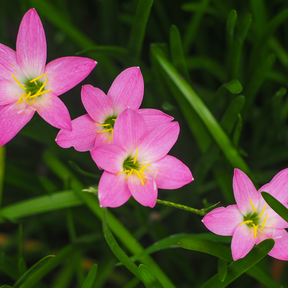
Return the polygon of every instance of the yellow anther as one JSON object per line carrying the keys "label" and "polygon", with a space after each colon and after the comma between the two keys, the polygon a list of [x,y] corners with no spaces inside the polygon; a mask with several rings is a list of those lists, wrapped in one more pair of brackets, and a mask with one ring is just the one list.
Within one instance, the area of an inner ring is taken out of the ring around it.
{"label": "yellow anther", "polygon": [[35,94],[29,97],[30,98],[35,98],[44,94],[47,93],[51,92],[53,90],[46,90],[48,91],[44,91],[39,93],[39,91]]}
{"label": "yellow anther", "polygon": [[[34,82],[39,79],[43,77],[44,76],[48,75],[48,73],[46,73],[38,77],[31,80],[30,79],[30,83]],[[47,79],[46,78],[46,80],[47,80]]]}
{"label": "yellow anther", "polygon": [[21,84],[19,80],[17,80],[14,76],[12,72],[12,76],[13,78],[22,89],[26,90],[26,88]]}
{"label": "yellow anther", "polygon": [[135,164],[137,160],[138,148],[137,146],[134,159],[133,164]]}
{"label": "yellow anther", "polygon": [[[113,131],[113,128],[109,128],[111,129],[108,129],[100,131],[95,131],[98,133],[102,133],[112,131]],[[113,133],[114,132],[112,132],[112,133]]]}
{"label": "yellow anther", "polygon": [[238,225],[240,226],[244,224],[254,222],[251,220],[247,220],[245,221]]}
{"label": "yellow anther", "polygon": [[253,222],[252,226],[253,224],[254,232],[254,238],[257,238],[257,230],[259,226],[260,225],[255,225]]}
{"label": "yellow anther", "polygon": [[265,203],[264,207],[260,215],[259,216],[260,219],[264,213],[265,209],[267,205],[267,203]]}
{"label": "yellow anther", "polygon": [[126,170],[122,171],[116,174],[119,175],[123,173],[127,173],[131,171],[129,170]]}
{"label": "yellow anther", "polygon": [[29,99],[31,95],[31,92],[28,92],[27,97],[26,95],[25,100]]}
{"label": "yellow anther", "polygon": [[[260,230],[262,230],[263,229],[267,219],[268,213],[266,213],[266,215],[264,219],[263,223]],[[266,205],[266,204],[265,203],[265,205]]]}
{"label": "yellow anther", "polygon": [[116,117],[115,119],[112,118],[113,121],[116,121]]}
{"label": "yellow anther", "polygon": [[146,179],[144,177],[144,173],[143,173],[145,168],[152,165],[148,164],[147,165],[143,165],[140,170],[140,172],[142,176],[143,179]]}
{"label": "yellow anther", "polygon": [[250,203],[253,209],[256,213],[258,212],[254,206],[251,199],[250,198]]}
{"label": "yellow anther", "polygon": [[20,97],[16,104],[19,104],[23,102],[23,98],[25,97],[26,93],[23,93]]}
{"label": "yellow anther", "polygon": [[138,171],[134,169],[134,170],[139,178],[140,178],[141,183],[144,185],[144,178],[143,180],[139,172],[140,171]]}
{"label": "yellow anther", "polygon": [[102,127],[110,126],[110,124],[99,124],[95,122],[96,125]]}

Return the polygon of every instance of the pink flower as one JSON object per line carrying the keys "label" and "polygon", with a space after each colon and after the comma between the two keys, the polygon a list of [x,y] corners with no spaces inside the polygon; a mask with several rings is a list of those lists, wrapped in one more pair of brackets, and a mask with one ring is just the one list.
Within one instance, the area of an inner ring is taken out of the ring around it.
{"label": "pink flower", "polygon": [[231,205],[225,208],[221,207],[215,209],[207,214],[203,219],[204,225],[213,233],[225,236],[233,236],[231,246],[233,259],[237,260],[246,256],[253,246],[268,238],[272,238],[276,241],[273,248],[268,254],[273,257],[282,260],[288,260],[288,235],[285,228],[288,228],[288,223],[269,207],[260,193],[264,191],[270,194],[287,207],[288,197],[288,169],[284,169],[274,176],[270,183],[264,185],[257,191],[248,176],[239,169],[234,170],[233,187],[235,199],[237,204]]}
{"label": "pink flower", "polygon": [[188,167],[176,158],[167,154],[177,140],[179,132],[179,124],[175,122],[159,123],[158,127],[148,132],[147,124],[142,116],[132,109],[128,108],[120,114],[115,123],[114,128],[114,137],[113,144],[107,144],[94,148],[91,152],[92,157],[96,164],[105,170],[100,180],[98,190],[100,205],[104,207],[118,207],[125,203],[132,195],[138,202],[144,206],[154,207],[156,203],[158,192],[158,188],[167,189],[174,189],[179,188],[186,184],[190,183],[193,179],[192,175]]}
{"label": "pink flower", "polygon": [[80,82],[92,71],[96,64],[94,60],[81,57],[67,57],[59,58],[49,63],[45,66],[46,62],[46,55],[47,51],[45,33],[40,19],[35,9],[30,9],[24,16],[19,28],[16,45],[16,52],[3,44],[0,44],[0,147],[10,140],[31,120],[36,110],[42,118],[54,127],[72,130],[70,116],[66,107],[58,97],[59,96],[72,88]]}
{"label": "pink flower", "polygon": [[[121,72],[116,78],[112,84],[106,96],[103,91],[90,85],[83,85],[81,93],[81,97],[83,105],[88,113],[77,118],[72,121],[73,131],[61,130],[56,137],[56,142],[63,148],[68,148],[72,146],[79,152],[88,151],[99,145],[112,143],[113,139],[113,130],[115,121],[122,111],[129,107],[136,110],[140,107],[143,98],[144,90],[144,84],[142,75],[139,67],[130,67]],[[173,118],[156,109],[141,109],[137,111],[145,118],[148,125],[148,129],[152,129],[162,122],[171,122]]]}

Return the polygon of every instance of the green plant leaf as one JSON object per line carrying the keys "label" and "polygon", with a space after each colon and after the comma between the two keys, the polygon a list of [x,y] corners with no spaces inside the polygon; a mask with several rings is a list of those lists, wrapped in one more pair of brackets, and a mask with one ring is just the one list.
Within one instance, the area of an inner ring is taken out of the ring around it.
{"label": "green plant leaf", "polygon": [[129,43],[128,46],[128,54],[130,55],[130,59],[132,59],[132,63],[134,63],[139,57],[141,53],[143,43],[146,29],[147,22],[149,17],[152,5],[154,1],[155,0],[140,0],[137,7],[136,14],[135,14],[132,26]]}
{"label": "green plant leaf", "polygon": [[140,264],[138,268],[138,269],[141,279],[143,282],[146,288],[163,288],[163,287],[155,276],[148,267],[143,264]]}
{"label": "green plant leaf", "polygon": [[261,192],[261,196],[262,195],[264,199],[271,208],[281,217],[287,222],[288,222],[288,209],[280,202],[276,199],[270,194],[266,192]]}
{"label": "green plant leaf", "polygon": [[252,267],[267,255],[269,251],[274,247],[275,241],[272,239],[266,239],[257,245],[243,258],[233,262],[228,267],[228,272],[226,277],[223,282],[220,281],[218,275],[216,275],[208,280],[208,281],[201,286],[201,288],[222,288],[227,286],[241,275]]}
{"label": "green plant leaf", "polygon": [[218,277],[221,282],[223,282],[225,279],[227,275],[227,261],[220,259],[218,259],[218,268],[217,266],[218,272]]}
{"label": "green plant leaf", "polygon": [[90,270],[89,273],[86,278],[84,284],[83,282],[82,288],[93,288],[93,286],[95,282],[97,273],[98,265],[96,264],[94,264]]}
{"label": "green plant leaf", "polygon": [[52,258],[50,257],[55,257],[55,255],[49,255],[43,258],[35,264],[26,272],[22,275],[14,285],[13,287],[16,288],[20,287],[24,282],[34,274],[47,262]]}
{"label": "green plant leaf", "polygon": [[0,288],[14,288],[12,286],[6,285],[2,285]]}
{"label": "green plant leaf", "polygon": [[237,11],[235,10],[231,10],[228,15],[226,23],[226,40],[229,48],[230,46],[230,49],[233,42],[234,38],[234,31],[237,19]]}
{"label": "green plant leaf", "polygon": [[204,123],[230,163],[231,163],[232,167],[237,167],[246,173],[250,175],[250,170],[247,165],[238,152],[232,144],[230,140],[212,114],[200,98],[183,78],[179,74],[176,69],[172,66],[170,62],[162,57],[160,54],[154,55],[163,69],[171,79],[181,92],[184,97],[186,98]]}
{"label": "green plant leaf", "polygon": [[236,94],[240,93],[243,89],[242,85],[239,80],[235,79],[234,79],[230,81],[229,82],[222,85],[222,87],[224,87],[229,90],[232,94]]}
{"label": "green plant leaf", "polygon": [[104,208],[103,227],[103,231],[106,242],[117,259],[122,262],[123,265],[134,274],[137,278],[141,279],[140,275],[139,275],[137,266],[131,260],[118,244],[110,230],[107,220],[106,213],[106,208]]}
{"label": "green plant leaf", "polygon": [[97,179],[100,179],[100,175],[93,174],[85,171],[78,166],[75,162],[71,161],[68,162],[73,169],[77,172],[83,175]]}
{"label": "green plant leaf", "polygon": [[233,139],[233,143],[235,147],[238,147],[239,139],[240,139],[240,135],[242,130],[242,126],[243,126],[241,114],[238,114],[238,122],[234,132]]}
{"label": "green plant leaf", "polygon": [[14,280],[16,280],[18,277],[18,271],[17,266],[4,252],[0,252],[0,270]]}

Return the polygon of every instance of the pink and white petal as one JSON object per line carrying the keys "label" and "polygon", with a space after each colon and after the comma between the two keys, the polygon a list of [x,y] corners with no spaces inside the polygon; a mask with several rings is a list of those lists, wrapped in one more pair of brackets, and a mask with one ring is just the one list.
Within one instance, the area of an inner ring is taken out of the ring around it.
{"label": "pink and white petal", "polygon": [[122,171],[123,171],[123,163],[126,158],[127,158],[127,154],[126,150],[121,147],[117,145],[111,144],[107,144],[109,145],[103,145],[95,148],[91,150],[91,156],[97,165],[98,166],[107,171],[112,173],[116,173],[116,174]]}
{"label": "pink and white petal", "polygon": [[24,107],[26,106],[22,103],[23,104],[18,104],[14,103],[14,104],[2,106],[0,108],[0,146],[2,146],[8,142],[15,137],[18,132],[30,121],[33,116],[35,112],[34,110]]}
{"label": "pink and white petal", "polygon": [[23,89],[19,86],[18,86],[14,80],[13,81],[7,80],[0,80],[0,106],[5,105],[12,103],[17,102],[23,93],[25,93]]}
{"label": "pink and white petal", "polygon": [[[176,189],[181,187],[193,181],[194,179],[190,170],[185,164],[178,159],[169,155],[167,155],[158,161],[153,163],[151,166],[152,170],[157,171],[155,176],[155,180],[158,188],[163,189]],[[147,169],[148,171],[150,167],[148,165]]]}
{"label": "pink and white petal", "polygon": [[129,189],[128,188],[127,182],[125,178],[126,176],[122,174],[118,175],[117,175],[104,171],[100,179],[98,189],[98,195],[101,208],[102,207],[118,207],[124,204],[131,197],[131,193]]}
{"label": "pink and white petal", "polygon": [[3,79],[12,81],[15,83],[14,84],[18,85],[14,79],[13,80],[12,73],[19,81],[24,80],[24,75],[21,70],[20,66],[18,64],[16,56],[16,52],[10,48],[0,43],[0,80],[4,80]]}
{"label": "pink and white petal", "polygon": [[257,238],[258,237],[254,238],[254,228],[250,228],[246,225],[244,224],[240,226],[237,226],[234,232],[232,239],[231,246],[232,256],[235,261],[246,256],[254,246],[256,244]]}
{"label": "pink and white petal", "polygon": [[282,203],[287,203],[288,201],[288,168],[286,168],[277,173],[270,182],[262,186],[258,191],[260,192],[264,191],[270,194]]}
{"label": "pink and white petal", "polygon": [[109,117],[113,116],[113,108],[111,102],[104,92],[98,88],[96,88],[91,85],[83,85],[81,91],[81,96],[82,102],[84,106],[90,117],[94,119],[98,124],[103,124],[105,120]]}
{"label": "pink and white petal", "polygon": [[58,96],[66,92],[71,89],[78,84],[87,77],[97,64],[94,60],[88,58],[80,57],[76,57],[64,57],[56,59],[52,61],[47,64],[44,72],[49,74],[47,76],[48,80],[45,89],[50,90],[56,95]]}
{"label": "pink and white petal", "polygon": [[231,236],[234,234],[235,230],[243,220],[243,216],[239,209],[238,208],[236,204],[225,207],[219,207],[206,214],[202,220],[202,221],[207,228],[212,232],[219,235],[226,236]]}
{"label": "pink and white petal", "polygon": [[[288,222],[286,221],[281,217],[271,208],[267,204],[267,207],[262,217],[260,218],[266,219],[264,218],[267,212],[267,219],[264,227],[271,228],[278,228],[276,229],[284,228],[288,228]],[[285,204],[286,208],[288,209],[288,204]]]}
{"label": "pink and white petal", "polygon": [[253,209],[251,204],[250,201],[251,200],[256,210],[257,210],[260,198],[260,196],[255,187],[250,179],[245,173],[238,169],[234,170],[233,184],[234,196],[237,204],[241,212],[245,215],[249,213],[249,212],[253,212]]}
{"label": "pink and white petal", "polygon": [[287,261],[288,259],[288,234],[286,230],[284,229],[276,229],[274,234],[273,239],[275,240],[275,244],[271,251],[267,254],[277,259]]}
{"label": "pink and white petal", "polygon": [[134,199],[141,204],[141,205],[146,206],[153,208],[156,204],[157,197],[158,195],[158,191],[156,182],[152,179],[145,179],[144,186],[142,183],[139,177],[134,173],[128,177],[128,186]]}
{"label": "pink and white petal", "polygon": [[150,164],[154,162],[158,161],[162,158],[168,153],[175,143],[178,137],[180,129],[178,122],[170,122],[168,123],[164,123],[160,125],[149,133],[147,133],[145,137],[141,140],[138,146],[138,157],[139,161],[145,161],[145,163]]}
{"label": "pink and white petal", "polygon": [[64,103],[55,95],[52,93],[47,93],[39,97],[39,99],[35,99],[33,105],[33,106],[37,111],[40,116],[47,122],[51,125],[57,128],[72,131],[72,128],[70,115],[68,110]]}
{"label": "pink and white petal", "polygon": [[144,119],[147,125],[148,131],[150,131],[157,127],[163,123],[170,122],[174,119],[173,117],[159,110],[155,109],[139,109],[138,112]]}
{"label": "pink and white petal", "polygon": [[18,33],[16,44],[16,51],[17,59],[18,63],[25,75],[29,78],[34,78],[39,76],[43,74],[46,62],[47,53],[47,49],[45,33],[40,19],[35,9],[30,9],[24,16],[21,22]]}
{"label": "pink and white petal", "polygon": [[147,126],[144,119],[135,111],[133,109],[127,108],[118,116],[115,122],[114,126],[113,139],[113,143],[122,147],[128,151],[128,152],[132,152],[136,147],[139,141],[147,132]]}
{"label": "pink and white petal", "polygon": [[116,115],[118,115],[124,110],[129,107],[135,110],[139,108],[142,102],[144,91],[144,84],[143,77],[141,71],[139,67],[130,67],[121,72],[115,79],[112,84],[107,94],[108,97],[112,102]]}
{"label": "pink and white petal", "polygon": [[113,135],[109,132],[105,132],[103,133],[95,133],[97,134],[96,137],[94,145],[94,148],[98,147],[102,145],[108,144],[112,144],[113,142]]}
{"label": "pink and white petal", "polygon": [[86,114],[72,120],[72,130],[71,132],[67,130],[63,129],[60,130],[55,140],[60,147],[65,148],[74,147],[76,151],[82,152],[89,151],[94,148],[95,141],[97,134],[96,132],[97,128],[93,119],[87,114]]}

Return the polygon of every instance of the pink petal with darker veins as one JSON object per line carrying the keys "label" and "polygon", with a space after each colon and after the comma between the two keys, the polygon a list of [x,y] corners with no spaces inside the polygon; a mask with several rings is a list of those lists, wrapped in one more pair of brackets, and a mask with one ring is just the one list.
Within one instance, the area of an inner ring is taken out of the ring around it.
{"label": "pink petal with darker veins", "polygon": [[128,187],[126,179],[125,180],[126,175],[122,174],[121,175],[117,175],[104,171],[99,182],[98,190],[98,194],[100,205],[100,206],[105,207],[118,207],[124,204],[131,197],[131,193]]}
{"label": "pink petal with darker veins", "polygon": [[14,81],[6,80],[0,80],[0,106],[5,105],[12,103],[17,102],[21,96],[24,92],[24,89],[17,85],[14,79],[12,80]]}
{"label": "pink petal with darker veins", "polygon": [[96,88],[91,85],[83,85],[82,88],[81,92],[81,96],[82,102],[84,106],[90,117],[94,119],[98,124],[102,124],[107,118],[113,116],[113,108],[111,102],[104,92],[98,88]]}
{"label": "pink petal with darker veins", "polygon": [[121,72],[116,78],[112,84],[107,94],[108,97],[112,102],[116,115],[118,115],[124,110],[129,107],[135,110],[139,108],[142,102],[143,97],[144,93],[144,83],[141,71],[139,67],[130,67]]}
{"label": "pink petal with darker veins", "polygon": [[36,99],[34,104],[33,105],[34,107],[42,118],[51,125],[57,128],[72,131],[71,119],[67,108],[61,100],[56,96],[52,93],[46,93],[38,99]]}
{"label": "pink petal with darker veins", "polygon": [[182,162],[178,159],[169,155],[167,155],[158,161],[153,163],[151,167],[157,171],[156,174],[155,179],[158,188],[165,189],[176,189],[181,187],[193,181],[193,177],[191,172],[189,168]]}
{"label": "pink petal with darker veins", "polygon": [[245,215],[253,211],[252,205],[250,203],[250,198],[256,210],[257,210],[260,199],[260,195],[255,188],[255,187],[252,182],[249,178],[245,173],[238,169],[234,170],[233,184],[234,196],[237,204],[241,212]]}
{"label": "pink petal with darker veins", "polygon": [[244,224],[240,226],[237,226],[235,230],[233,235],[231,244],[232,256],[235,261],[246,256],[254,246],[256,244],[257,238],[258,237],[254,238],[254,232],[253,228],[249,228],[246,224]]}
{"label": "pink petal with darker veins", "polygon": [[16,47],[17,60],[22,70],[28,78],[34,78],[39,76],[43,74],[46,62],[47,52],[46,39],[44,30],[40,19],[35,9],[30,9],[24,16],[21,22],[19,29],[17,38]]}
{"label": "pink petal with darker veins", "polygon": [[72,131],[64,130],[66,129],[61,129],[57,136],[55,140],[60,147],[64,148],[68,148],[73,146],[76,150],[80,152],[89,151],[94,147],[95,141],[97,134],[96,132],[97,128],[93,119],[87,114],[86,114],[77,118],[72,121]]}
{"label": "pink petal with darker veins", "polygon": [[87,77],[97,64],[94,60],[88,58],[80,57],[61,57],[63,58],[58,58],[48,63],[44,72],[49,74],[47,75],[48,81],[45,87],[46,90],[52,90],[53,93],[58,96],[66,92],[74,87]]}
{"label": "pink petal with darker veins", "polygon": [[219,235],[226,236],[231,236],[234,234],[235,230],[243,220],[243,216],[239,209],[238,209],[237,205],[231,205],[227,207],[219,207],[213,210],[204,216],[204,217],[202,221],[207,228],[212,232]]}
{"label": "pink petal with darker veins", "polygon": [[273,239],[275,240],[275,244],[271,251],[267,254],[277,259],[283,260],[286,261],[288,260],[288,234],[286,230],[284,229],[276,229],[274,234]]}
{"label": "pink petal with darker veins", "polygon": [[146,206],[153,208],[156,204],[158,193],[158,191],[156,183],[153,179],[145,179],[144,186],[142,183],[140,179],[137,175],[133,174],[128,177],[128,186],[134,199],[141,204],[141,205]]}
{"label": "pink petal with darker veins", "polygon": [[2,146],[8,142],[17,135],[18,132],[30,121],[36,111],[29,109],[25,109],[25,105],[21,104],[15,104],[17,103],[9,105],[8,105],[0,107],[0,146]]}

